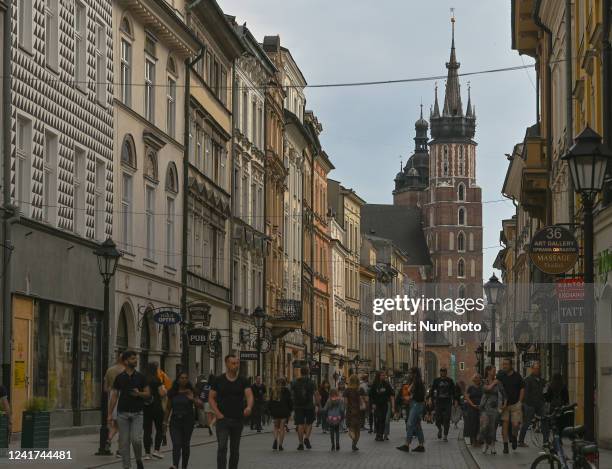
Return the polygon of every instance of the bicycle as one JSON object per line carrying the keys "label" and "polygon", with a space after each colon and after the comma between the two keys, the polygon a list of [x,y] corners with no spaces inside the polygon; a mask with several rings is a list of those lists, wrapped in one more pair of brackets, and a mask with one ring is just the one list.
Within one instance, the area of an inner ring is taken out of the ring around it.
{"label": "bicycle", "polygon": [[535,415],[527,431],[527,436],[532,446],[542,449],[544,445],[543,436],[542,421],[542,417],[538,415]]}
{"label": "bicycle", "polygon": [[[598,448],[596,444],[585,441],[581,439],[584,432],[584,426],[570,427],[559,429],[559,419],[568,414],[572,414],[577,406],[574,402],[574,404],[557,409],[553,413],[543,417],[550,425],[553,436],[552,444],[545,442],[544,445],[545,452],[537,457],[531,465],[531,469],[597,469],[599,458]],[[563,445],[562,438],[567,438],[571,440],[572,456],[570,460],[566,457]]]}

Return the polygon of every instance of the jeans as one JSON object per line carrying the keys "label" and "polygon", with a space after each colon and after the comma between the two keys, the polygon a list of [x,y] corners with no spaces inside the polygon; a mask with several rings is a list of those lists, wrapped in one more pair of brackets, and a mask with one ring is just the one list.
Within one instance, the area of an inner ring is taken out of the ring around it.
{"label": "jeans", "polygon": [[[540,416],[544,415],[544,406],[534,407],[523,403],[523,420],[522,425],[520,429],[518,440],[519,442],[524,443],[525,437],[528,429],[531,424],[533,419],[536,414]],[[544,440],[542,441],[547,441],[548,435],[547,421],[543,419],[541,422],[541,428],[543,435]]]}
{"label": "jeans", "polygon": [[340,425],[329,425],[329,429],[331,442],[333,448],[334,447],[339,448],[339,443]]}
{"label": "jeans", "polygon": [[172,442],[172,454],[173,464],[177,469],[182,456],[182,467],[183,469],[187,468],[190,454],[190,443],[195,421],[193,415],[177,417],[171,417],[169,427],[170,435]]}
{"label": "jeans", "polygon": [[440,400],[436,402],[435,408],[436,424],[439,430],[444,429],[444,436],[447,436],[449,432],[452,406],[451,400]]}
{"label": "jeans", "polygon": [[[216,422],[216,429],[218,445],[217,458],[217,469],[238,469],[240,439],[243,428],[242,419],[231,419],[226,417]],[[227,461],[228,439],[230,453],[229,466],[227,466]]]}
{"label": "jeans", "polygon": [[143,412],[117,412],[117,423],[119,430],[119,446],[124,469],[130,469],[130,444],[132,445],[136,461],[142,461],[142,455],[143,420]]}
{"label": "jeans", "polygon": [[253,412],[251,416],[251,429],[262,430],[262,415],[264,406],[264,402],[261,400],[254,400]]}
{"label": "jeans", "polygon": [[376,436],[382,438],[385,432],[386,420],[388,405],[387,403],[381,405],[377,405],[374,414],[374,420]]}
{"label": "jeans", "polygon": [[421,425],[421,421],[425,406],[423,402],[413,402],[410,407],[407,417],[406,424],[406,439],[409,446],[413,437],[416,436],[420,445],[424,445],[424,436],[423,431]]}
{"label": "jeans", "polygon": [[146,454],[150,454],[153,441],[152,437],[153,425],[155,426],[155,431],[154,450],[159,451],[164,436],[162,427],[163,423],[163,411],[161,407],[157,408],[145,408],[143,415],[143,441],[145,452]]}

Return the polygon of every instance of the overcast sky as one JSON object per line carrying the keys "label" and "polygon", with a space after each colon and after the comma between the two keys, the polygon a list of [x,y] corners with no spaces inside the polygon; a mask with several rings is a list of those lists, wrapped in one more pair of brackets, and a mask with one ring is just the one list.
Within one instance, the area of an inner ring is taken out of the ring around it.
{"label": "overcast sky", "polygon": [[[260,42],[265,35],[280,35],[282,45],[289,49],[309,84],[334,83],[446,75],[445,63],[449,57],[451,37],[450,8],[455,7],[457,59],[461,64],[460,73],[534,63],[529,57],[521,58],[511,47],[510,22],[510,3],[505,0],[379,0],[218,0],[225,13],[235,15],[239,23],[245,23]],[[323,126],[322,143],[336,168],[329,176],[354,189],[367,203],[392,203],[393,178],[414,150],[414,123],[418,118],[421,99],[428,119],[434,96],[434,81],[421,82],[361,87],[306,89],[307,108],[314,110]],[[467,104],[467,81],[471,82],[472,98],[477,114],[477,182],[483,189],[483,201],[496,201],[503,198],[500,193],[507,166],[505,155],[524,137],[525,128],[535,123],[535,75],[532,69],[461,77],[463,104]],[[493,262],[498,251],[500,222],[514,213],[512,202],[483,203],[484,237],[484,277],[490,276]],[[442,106],[444,85],[440,80],[440,101]]]}

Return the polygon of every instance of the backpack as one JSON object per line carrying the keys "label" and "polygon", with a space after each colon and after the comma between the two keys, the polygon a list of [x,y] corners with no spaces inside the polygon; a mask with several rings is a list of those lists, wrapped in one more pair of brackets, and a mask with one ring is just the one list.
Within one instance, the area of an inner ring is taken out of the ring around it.
{"label": "backpack", "polygon": [[312,393],[309,392],[309,390],[311,383],[307,378],[300,378],[295,381],[293,389],[294,395],[294,402],[295,406],[300,407],[308,407],[312,405]]}
{"label": "backpack", "polygon": [[340,424],[342,420],[342,414],[341,409],[339,404],[335,404],[330,406],[327,412],[327,423],[332,426],[336,426]]}

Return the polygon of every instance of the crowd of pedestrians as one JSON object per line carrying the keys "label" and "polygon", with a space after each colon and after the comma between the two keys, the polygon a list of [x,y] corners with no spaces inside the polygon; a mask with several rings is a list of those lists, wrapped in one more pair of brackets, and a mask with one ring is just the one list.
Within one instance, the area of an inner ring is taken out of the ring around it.
{"label": "crowd of pedestrians", "polygon": [[[526,436],[535,416],[543,416],[568,403],[569,397],[561,375],[554,375],[549,384],[542,377],[539,363],[534,362],[526,379],[514,370],[512,360],[504,358],[500,372],[492,365],[485,367],[484,376],[475,373],[470,386],[453,382],[444,366],[427,390],[419,368],[412,368],[402,383],[392,383],[385,371],[377,371],[371,383],[367,374],[340,378],[333,388],[326,379],[318,387],[309,367],[304,367],[292,382],[279,376],[268,390],[259,375],[251,382],[239,375],[240,360],[233,354],[225,356],[225,373],[218,376],[200,377],[194,387],[187,372],[180,372],[173,382],[156,362],[146,364],[143,374],[137,370],[138,356],[131,350],[119,355],[116,363],[106,371],[105,386],[109,394],[108,421],[109,430],[108,449],[117,433],[119,442],[117,456],[122,458],[124,469],[129,469],[132,453],[138,469],[144,468],[143,460],[164,458],[160,451],[169,432],[172,449],[172,469],[187,469],[190,456],[191,438],[195,425],[207,428],[210,435],[217,432],[217,469],[237,469],[242,430],[249,421],[251,430],[261,432],[268,418],[272,421],[273,451],[283,451],[292,416],[297,436],[297,452],[312,449],[313,424],[329,436],[331,451],[340,451],[341,434],[348,433],[352,451],[357,451],[362,432],[374,433],[374,442],[389,441],[390,422],[393,418],[405,420],[405,443],[396,449],[405,452],[425,452],[424,422],[436,424],[438,441],[447,442],[451,425],[464,418],[463,433],[473,447],[482,447],[483,453],[496,454],[496,443],[500,426],[504,454],[528,445]],[[542,425],[543,438],[547,439],[548,429]]]}

